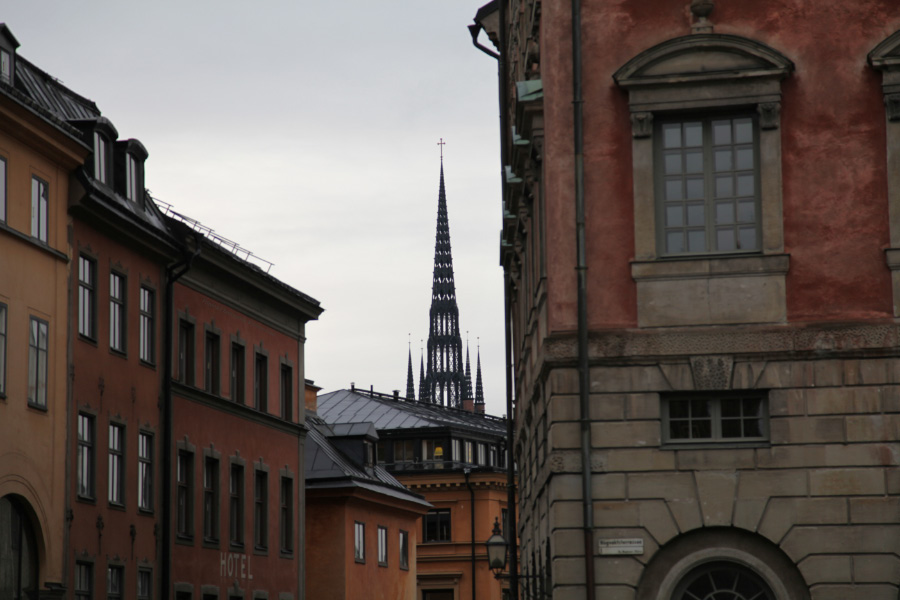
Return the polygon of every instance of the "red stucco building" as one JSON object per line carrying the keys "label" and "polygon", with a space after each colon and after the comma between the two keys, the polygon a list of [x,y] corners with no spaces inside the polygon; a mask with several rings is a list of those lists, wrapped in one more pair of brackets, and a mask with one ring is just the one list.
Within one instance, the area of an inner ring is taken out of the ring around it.
{"label": "red stucco building", "polygon": [[678,600],[719,594],[742,598],[896,598],[898,591],[898,369],[900,365],[900,226],[900,110],[900,12],[895,1],[730,2],[723,0],[550,2],[497,0],[478,10],[472,38],[488,53],[499,54],[503,183],[502,255],[515,371],[516,443],[523,562],[556,599]]}

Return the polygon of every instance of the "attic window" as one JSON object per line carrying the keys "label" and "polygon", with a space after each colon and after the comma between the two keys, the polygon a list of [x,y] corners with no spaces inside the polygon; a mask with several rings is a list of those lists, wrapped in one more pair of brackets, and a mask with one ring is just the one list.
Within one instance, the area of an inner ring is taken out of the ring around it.
{"label": "attic window", "polygon": [[126,198],[132,201],[136,201],[138,196],[138,166],[137,162],[132,154],[128,153],[126,155]]}
{"label": "attic window", "polygon": [[11,84],[12,68],[12,62],[10,53],[8,51],[0,49],[0,79],[4,83]]}
{"label": "attic window", "polygon": [[107,141],[101,133],[94,131],[94,175],[97,180],[103,183],[108,183],[107,176]]}
{"label": "attic window", "polygon": [[375,458],[374,445],[372,442],[366,441],[365,444],[366,460],[365,467],[373,467],[375,463]]}

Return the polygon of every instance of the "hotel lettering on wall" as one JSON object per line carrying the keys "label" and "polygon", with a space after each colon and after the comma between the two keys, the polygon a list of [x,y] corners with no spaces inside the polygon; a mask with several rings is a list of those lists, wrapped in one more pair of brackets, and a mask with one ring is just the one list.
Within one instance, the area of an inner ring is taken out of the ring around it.
{"label": "hotel lettering on wall", "polygon": [[245,554],[240,553],[220,552],[220,577],[237,578],[243,580],[252,581],[253,577],[251,570],[250,557]]}

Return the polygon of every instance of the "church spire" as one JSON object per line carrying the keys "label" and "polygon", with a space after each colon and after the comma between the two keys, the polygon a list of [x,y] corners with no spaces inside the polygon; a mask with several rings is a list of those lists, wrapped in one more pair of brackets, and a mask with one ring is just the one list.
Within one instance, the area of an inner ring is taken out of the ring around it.
{"label": "church spire", "polygon": [[429,392],[428,388],[426,384],[426,380],[424,366],[424,354],[420,352],[420,364],[419,387],[419,401],[429,402],[430,400]]}
{"label": "church spire", "polygon": [[[458,408],[464,399],[465,376],[463,371],[458,308],[456,300],[442,157],[441,160],[437,221],[429,334],[427,345],[427,360],[426,383],[431,402]],[[439,144],[442,150],[443,140]]]}
{"label": "church spire", "polygon": [[471,371],[470,362],[468,340],[467,338],[466,353],[465,380],[466,384],[466,389],[465,400],[473,400],[473,391]]}
{"label": "church spire", "polygon": [[477,371],[476,380],[475,403],[476,406],[480,405],[480,409],[476,408],[476,412],[484,413],[484,399],[482,379],[482,373],[480,359],[480,345],[479,343],[477,358]]}
{"label": "church spire", "polygon": [[415,400],[415,388],[413,376],[413,370],[411,358],[411,343],[409,347],[408,366],[407,386],[406,393],[406,400]]}

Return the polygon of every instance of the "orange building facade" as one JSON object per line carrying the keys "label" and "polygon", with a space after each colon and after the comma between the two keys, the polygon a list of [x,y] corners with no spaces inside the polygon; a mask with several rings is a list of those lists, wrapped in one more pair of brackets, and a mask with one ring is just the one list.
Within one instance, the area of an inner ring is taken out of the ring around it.
{"label": "orange building facade", "polygon": [[421,495],[433,507],[417,521],[416,574],[416,600],[498,600],[504,597],[507,582],[497,580],[489,570],[484,542],[490,537],[494,521],[505,522],[507,513],[507,479],[505,461],[506,424],[504,419],[449,407],[353,388],[319,395],[318,414],[331,425],[371,422],[377,431],[377,462],[411,491]]}
{"label": "orange building facade", "polygon": [[84,161],[90,150],[80,139],[79,132],[35,105],[15,87],[17,80],[40,76],[34,66],[16,55],[18,43],[5,25],[0,24],[0,233],[0,598],[60,597],[65,575],[67,402],[69,390],[67,373],[68,349],[67,289],[71,253],[67,207],[70,173]]}
{"label": "orange building facade", "polygon": [[307,598],[334,600],[365,598],[376,600],[415,600],[417,576],[416,546],[419,540],[417,523],[431,506],[421,496],[411,492],[374,461],[374,446],[378,439],[373,426],[369,423],[332,427],[313,414],[307,416],[308,430],[306,461],[306,513],[307,531],[306,584]]}

